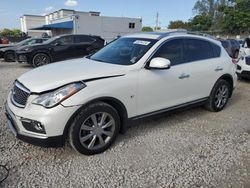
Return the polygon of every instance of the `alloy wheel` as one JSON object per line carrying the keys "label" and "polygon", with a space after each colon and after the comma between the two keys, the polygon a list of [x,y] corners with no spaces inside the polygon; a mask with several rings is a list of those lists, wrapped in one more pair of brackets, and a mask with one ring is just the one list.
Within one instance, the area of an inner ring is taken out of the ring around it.
{"label": "alloy wheel", "polygon": [[87,117],[81,126],[80,128],[79,137],[80,142],[84,148],[85,147],[86,149],[93,150],[98,149],[104,147],[111,139],[114,134],[115,130],[115,121],[114,119],[109,113],[105,112],[101,112],[90,115],[88,118]]}
{"label": "alloy wheel", "polygon": [[49,60],[47,56],[42,54],[37,55],[34,59],[34,63],[33,64],[37,66],[40,66],[45,65],[49,63]]}
{"label": "alloy wheel", "polygon": [[229,90],[227,86],[225,85],[221,85],[218,89],[215,96],[215,106],[218,108],[223,108],[227,102],[229,94]]}

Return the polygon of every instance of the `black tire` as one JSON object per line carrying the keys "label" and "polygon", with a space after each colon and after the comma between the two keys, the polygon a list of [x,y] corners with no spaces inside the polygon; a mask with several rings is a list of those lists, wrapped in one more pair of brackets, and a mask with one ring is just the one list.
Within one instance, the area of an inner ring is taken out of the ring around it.
{"label": "black tire", "polygon": [[32,59],[32,63],[33,67],[37,67],[45,65],[51,63],[51,59],[50,58],[47,54],[43,53],[38,53],[34,55]]}
{"label": "black tire", "polygon": [[[97,102],[92,104],[91,104],[84,108],[80,110],[78,114],[74,119],[69,129],[69,142],[72,147],[77,151],[83,154],[88,155],[92,155],[104,152],[104,151],[110,147],[115,140],[119,132],[120,126],[120,118],[115,108],[106,103],[102,102]],[[94,122],[92,116],[96,118],[97,127],[94,126]],[[106,119],[103,120],[102,124],[103,114],[107,115]],[[108,124],[113,124],[108,127],[102,128]],[[111,134],[108,136],[101,131]],[[97,128],[99,126],[99,132],[98,132]],[[82,141],[81,143],[80,138]]]}
{"label": "black tire", "polygon": [[[214,86],[211,92],[208,100],[206,104],[205,103],[205,108],[210,111],[213,112],[217,112],[221,111],[225,107],[227,103],[231,92],[231,88],[229,83],[225,80],[221,79],[222,80],[218,80]],[[226,93],[222,95],[219,95],[220,91],[222,91],[222,88],[225,88],[225,91],[220,93],[224,93],[224,92]],[[219,102],[218,102],[221,97],[221,105],[219,105]]]}
{"label": "black tire", "polygon": [[15,62],[15,53],[11,51],[8,51],[4,53],[4,58],[5,62]]}

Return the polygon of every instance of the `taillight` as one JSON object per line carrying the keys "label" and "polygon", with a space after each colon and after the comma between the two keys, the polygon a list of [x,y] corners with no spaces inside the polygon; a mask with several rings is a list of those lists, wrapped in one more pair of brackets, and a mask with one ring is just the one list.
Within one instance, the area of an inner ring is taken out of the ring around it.
{"label": "taillight", "polygon": [[238,62],[238,60],[236,59],[232,59],[232,63],[235,64],[239,63]]}

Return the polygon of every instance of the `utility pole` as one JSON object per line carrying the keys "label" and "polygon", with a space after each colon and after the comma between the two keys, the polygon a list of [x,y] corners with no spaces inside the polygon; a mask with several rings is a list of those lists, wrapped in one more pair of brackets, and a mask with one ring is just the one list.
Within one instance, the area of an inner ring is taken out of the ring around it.
{"label": "utility pole", "polygon": [[157,32],[159,25],[159,13],[157,11],[156,16],[156,24],[155,29]]}

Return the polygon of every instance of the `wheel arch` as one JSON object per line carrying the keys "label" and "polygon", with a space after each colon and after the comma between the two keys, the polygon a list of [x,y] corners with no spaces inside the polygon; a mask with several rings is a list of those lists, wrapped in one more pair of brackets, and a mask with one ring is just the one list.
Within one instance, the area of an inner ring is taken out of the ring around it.
{"label": "wheel arch", "polygon": [[[3,56],[4,60],[6,60],[6,56],[8,53],[12,53],[15,57],[15,51],[10,49],[11,50],[8,50],[4,51]],[[14,56],[14,60],[15,62],[15,58]]]}
{"label": "wheel arch", "polygon": [[7,50],[3,52],[5,53],[3,54],[9,53],[7,52],[11,52],[15,53],[15,51],[13,50]]}
{"label": "wheel arch", "polygon": [[63,137],[63,142],[64,144],[68,136],[68,133],[70,126],[72,123],[74,119],[81,110],[82,109],[91,104],[97,102],[103,102],[108,104],[117,110],[118,113],[121,121],[120,133],[124,133],[125,132],[127,128],[128,118],[127,110],[124,104],[118,99],[111,97],[102,97],[94,99],[83,105],[71,116],[67,122],[65,128],[64,126]]}
{"label": "wheel arch", "polygon": [[10,53],[14,53],[15,55],[15,51],[13,50],[6,50],[8,51],[4,51],[3,56],[4,58],[6,54],[12,52]]}
{"label": "wheel arch", "polygon": [[230,86],[230,90],[229,97],[231,98],[233,92],[234,84],[233,77],[229,74],[225,74],[221,76],[216,82],[222,79],[228,82]]}

